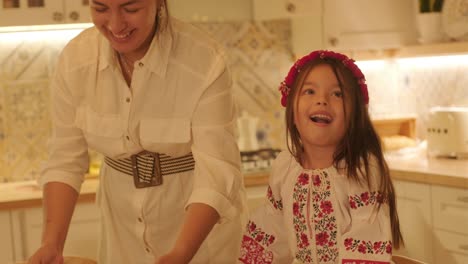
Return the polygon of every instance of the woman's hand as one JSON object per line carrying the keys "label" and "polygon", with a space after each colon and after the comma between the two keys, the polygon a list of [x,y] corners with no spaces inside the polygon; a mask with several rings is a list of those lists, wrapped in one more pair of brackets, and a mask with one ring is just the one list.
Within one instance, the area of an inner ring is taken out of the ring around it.
{"label": "woman's hand", "polygon": [[30,257],[27,263],[30,264],[63,264],[64,262],[62,253],[59,251],[57,247],[49,244],[47,244],[42,246],[36,251],[34,255]]}

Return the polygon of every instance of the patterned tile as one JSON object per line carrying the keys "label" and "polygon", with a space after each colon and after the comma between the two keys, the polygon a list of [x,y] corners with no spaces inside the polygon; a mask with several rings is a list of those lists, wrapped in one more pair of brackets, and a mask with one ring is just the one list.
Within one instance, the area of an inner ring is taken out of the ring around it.
{"label": "patterned tile", "polygon": [[[37,37],[16,39],[4,38],[0,42],[0,182],[28,180],[37,177],[41,163],[47,158],[46,145],[50,130],[48,86],[49,78],[53,72],[58,55],[72,34],[65,37],[52,40]],[[287,72],[293,61],[290,39],[292,27],[287,19],[264,22],[197,23],[196,25],[208,32],[228,49],[228,65],[232,73],[235,96],[240,110],[258,118],[256,134],[260,148],[285,148],[284,110],[279,103],[280,98],[277,88]],[[427,121],[427,112],[431,106],[468,105],[468,64],[466,59],[448,63],[429,62],[409,63],[390,61],[367,63],[359,62],[366,76],[370,95],[370,112],[373,118],[412,114],[418,115],[417,134],[421,139],[425,138],[425,125]],[[93,159],[92,163],[99,163],[101,156],[91,151]]]}
{"label": "patterned tile", "polygon": [[42,80],[2,82],[0,87],[1,91],[2,99],[0,107],[6,111],[1,112],[4,126],[0,132],[3,134],[3,140],[0,139],[2,147],[0,159],[2,164],[1,174],[4,178],[3,181],[12,181],[33,179],[36,178],[41,164],[47,156],[46,149],[46,143],[50,132],[49,101],[48,89],[49,79]]}
{"label": "patterned tile", "polygon": [[260,148],[279,147],[284,140],[284,133],[282,113],[283,109],[280,104],[280,96],[277,90],[279,84],[289,69],[293,61],[293,56],[289,41],[291,32],[289,20],[274,20],[276,21],[260,22],[214,23],[196,24],[207,31],[216,39],[225,45],[229,54],[229,65],[232,73],[235,96],[241,112],[245,111],[249,114],[260,118],[257,128],[257,137]]}

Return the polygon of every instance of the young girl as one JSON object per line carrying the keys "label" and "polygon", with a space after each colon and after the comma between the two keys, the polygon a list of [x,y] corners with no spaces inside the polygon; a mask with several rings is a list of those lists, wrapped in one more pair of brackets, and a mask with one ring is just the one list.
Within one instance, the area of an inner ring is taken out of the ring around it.
{"label": "young girl", "polygon": [[368,93],[364,76],[353,60],[340,53],[320,50],[311,53],[296,62],[281,85],[282,105],[286,107],[286,120],[289,151],[282,152],[275,161],[270,178],[266,204],[255,211],[250,220],[243,238],[240,261],[246,263],[346,263],[374,264],[390,263],[393,248],[398,248],[402,240],[396,208],[394,190],[378,136],[373,128],[368,112]]}

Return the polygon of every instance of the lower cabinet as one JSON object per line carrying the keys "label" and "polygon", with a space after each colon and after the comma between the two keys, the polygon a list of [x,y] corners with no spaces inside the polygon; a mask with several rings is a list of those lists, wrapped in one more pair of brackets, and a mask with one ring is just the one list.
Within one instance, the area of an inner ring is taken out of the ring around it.
{"label": "lower cabinet", "polygon": [[432,186],[432,203],[433,221],[435,234],[433,242],[434,254],[434,263],[468,263],[468,189],[451,188],[439,186]]}
{"label": "lower cabinet", "polygon": [[[87,257],[96,260],[97,256],[99,233],[99,211],[97,207],[93,202],[89,203],[78,203],[75,209],[68,233],[64,251],[64,256],[78,256]],[[16,261],[25,260],[33,254],[39,247],[41,243],[41,239],[43,220],[42,208],[32,208],[28,209],[24,209],[11,211],[13,221],[18,225],[20,231],[20,235],[15,235],[15,239],[19,240],[20,250],[17,250]]]}
{"label": "lower cabinet", "polygon": [[0,241],[0,262],[5,264],[14,263],[14,249],[13,245],[14,245],[11,226],[11,216],[9,211],[0,211],[0,232],[1,236]]}
{"label": "lower cabinet", "polygon": [[429,264],[437,264],[441,263],[454,264],[463,264],[468,263],[468,189],[457,188],[405,181],[394,181],[395,188],[397,199],[398,212],[400,220],[400,225],[405,241],[405,247],[395,252],[397,254],[405,255]]}
{"label": "lower cabinet", "polygon": [[405,247],[398,250],[394,253],[408,256],[415,259],[429,263],[434,263],[432,255],[433,251],[432,242],[433,238],[431,210],[431,187],[429,184],[425,184],[402,181],[394,181],[397,200],[397,208],[400,222],[400,226],[403,236],[405,244]]}

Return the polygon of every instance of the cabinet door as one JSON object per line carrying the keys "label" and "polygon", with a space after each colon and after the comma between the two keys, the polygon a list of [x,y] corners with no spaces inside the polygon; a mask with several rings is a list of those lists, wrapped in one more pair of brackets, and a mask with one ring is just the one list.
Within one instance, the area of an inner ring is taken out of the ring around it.
{"label": "cabinet door", "polygon": [[62,0],[65,1],[65,13],[64,11],[66,22],[69,23],[86,23],[91,22],[89,3],[90,0]]}
{"label": "cabinet door", "polygon": [[432,245],[435,250],[435,256],[434,263],[468,263],[468,189],[451,188],[440,186],[432,186],[432,206],[433,220],[436,235]]}
{"label": "cabinet door", "polygon": [[325,0],[324,3],[324,20],[325,42],[328,48],[348,50],[369,49],[396,48],[401,47],[402,45],[416,42],[417,31],[415,24],[415,1],[403,0]]}
{"label": "cabinet door", "polygon": [[432,186],[432,206],[435,228],[444,229],[450,231],[464,234],[468,236],[468,189],[451,188],[440,186]]}
{"label": "cabinet door", "polygon": [[[435,233],[434,246],[434,263],[464,264],[468,263],[468,235],[464,235],[456,233],[436,229]],[[465,221],[465,225],[467,224]]]}
{"label": "cabinet door", "polygon": [[394,181],[397,200],[397,208],[400,221],[400,226],[405,243],[405,248],[397,251],[397,254],[405,255],[428,263],[432,263],[432,251],[433,229],[431,217],[431,192],[430,185],[425,184],[401,181]]}
{"label": "cabinet door", "polygon": [[0,237],[0,263],[13,263],[14,259],[13,256],[13,239],[11,229],[10,212],[8,211],[0,211],[0,234],[2,234]]}
{"label": "cabinet door", "polygon": [[247,21],[252,19],[252,7],[251,0],[174,0],[167,1],[170,14],[179,19],[192,22],[206,22],[210,21],[212,22],[235,21]]}
{"label": "cabinet door", "polygon": [[0,26],[12,26],[35,25],[61,23],[64,21],[63,4],[62,0],[0,0]]}
{"label": "cabinet door", "polygon": [[[75,209],[66,240],[64,251],[64,255],[69,256],[81,256],[96,259],[97,257],[99,225],[99,216],[100,214],[97,207],[94,203],[78,203]],[[36,251],[40,245],[43,219],[42,208],[35,208],[22,210],[19,217],[21,224],[21,231],[24,241],[23,246],[24,258],[26,259]]]}
{"label": "cabinet door", "polygon": [[253,9],[254,13],[253,15],[255,20],[265,20],[287,18],[295,17],[306,16],[310,15],[313,10],[314,5],[316,5],[321,1],[315,0],[253,0]]}

